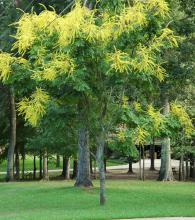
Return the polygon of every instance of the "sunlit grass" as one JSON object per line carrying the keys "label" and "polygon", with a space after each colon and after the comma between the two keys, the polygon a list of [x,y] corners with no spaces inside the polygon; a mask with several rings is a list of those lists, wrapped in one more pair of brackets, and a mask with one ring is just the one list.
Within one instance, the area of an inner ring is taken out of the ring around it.
{"label": "sunlit grass", "polygon": [[29,220],[51,220],[78,219],[105,219],[142,217],[177,216],[195,216],[195,183],[181,183],[177,182],[169,183],[155,182],[149,181],[143,182],[139,181],[119,180],[112,181],[108,180],[106,184],[106,190],[107,202],[104,207],[99,207],[99,196],[98,181],[94,182],[95,187],[91,189],[82,189],[73,187],[74,181],[44,182],[8,183],[0,183],[0,219],[5,220],[7,219],[14,220],[24,219]]}

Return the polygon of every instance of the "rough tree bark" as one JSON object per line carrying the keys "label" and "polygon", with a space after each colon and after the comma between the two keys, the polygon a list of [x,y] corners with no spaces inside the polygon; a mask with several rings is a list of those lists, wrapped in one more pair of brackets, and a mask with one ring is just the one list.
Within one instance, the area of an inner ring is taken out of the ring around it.
{"label": "rough tree bark", "polygon": [[[168,137],[164,137],[162,140],[161,157],[161,164],[159,178],[160,181],[172,181],[174,179],[173,176],[172,168],[171,163],[171,149],[170,138]],[[165,97],[164,102],[163,114],[165,115],[169,114],[170,110],[169,100],[168,97]]]}
{"label": "rough tree bark", "polygon": [[100,183],[100,205],[104,205],[106,201],[105,192],[105,177],[104,160],[104,152],[105,140],[104,134],[103,130],[102,133],[101,131],[99,137],[97,137],[97,156],[96,154],[98,166],[99,171]]}
{"label": "rough tree bark", "polygon": [[12,90],[11,88],[9,97],[10,105],[10,136],[8,149],[7,160],[7,168],[6,181],[13,181],[14,179],[14,172],[13,168],[14,162],[14,153],[16,142],[16,114],[15,103],[15,99],[13,89]]}
{"label": "rough tree bark", "polygon": [[92,182],[90,178],[90,155],[88,143],[88,133],[85,128],[79,128],[78,133],[78,161],[77,176],[75,186],[80,187],[89,187],[93,186]]}
{"label": "rough tree bark", "polygon": [[77,171],[77,175],[75,185],[77,187],[89,187],[93,186],[92,182],[90,178],[90,159],[89,140],[89,136],[88,132],[86,128],[86,120],[87,116],[86,116],[88,99],[83,95],[79,103],[78,104],[79,123],[78,130],[78,158]]}

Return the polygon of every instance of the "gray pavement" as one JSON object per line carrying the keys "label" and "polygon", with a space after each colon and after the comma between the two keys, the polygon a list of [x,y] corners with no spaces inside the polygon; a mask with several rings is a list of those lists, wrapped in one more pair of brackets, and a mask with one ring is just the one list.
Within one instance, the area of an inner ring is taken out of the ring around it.
{"label": "gray pavement", "polygon": [[[123,164],[125,165],[109,166],[108,165],[107,170],[123,170],[128,169],[128,164]],[[175,167],[178,171],[179,167],[179,160],[172,160],[172,167]],[[160,159],[156,159],[155,162],[155,167],[158,171],[160,168],[161,161]],[[150,159],[145,159],[145,167],[146,169],[150,167]],[[59,169],[53,169],[48,171],[51,173],[60,172],[63,170]],[[133,169],[139,169],[139,162],[135,163],[133,163]],[[27,170],[29,171],[25,171],[25,173],[33,173],[33,170]],[[0,174],[6,174],[6,172],[0,172]],[[37,174],[39,171],[40,170],[37,170]],[[69,170],[72,171],[72,169]]]}

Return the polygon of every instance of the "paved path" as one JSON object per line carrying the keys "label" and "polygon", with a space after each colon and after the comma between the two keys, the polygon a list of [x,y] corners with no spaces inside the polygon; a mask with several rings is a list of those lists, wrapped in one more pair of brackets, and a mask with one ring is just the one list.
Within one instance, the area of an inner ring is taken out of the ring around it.
{"label": "paved path", "polygon": [[[113,170],[114,169],[128,169],[128,164],[124,165],[120,165],[107,167],[107,169]],[[172,167],[175,167],[177,170],[179,167],[179,160],[172,160]],[[155,167],[156,169],[160,169],[161,161],[160,159],[156,159],[155,162]],[[150,159],[145,159],[145,168],[150,168]],[[135,163],[133,163],[133,169],[138,169],[139,167],[139,162]]]}
{"label": "paved path", "polygon": [[[126,165],[109,166],[108,165],[107,170],[123,170],[128,169],[128,164],[124,164]],[[155,167],[157,170],[160,169],[161,160],[160,159],[156,159],[155,162]],[[175,167],[177,170],[179,167],[179,161],[177,160],[172,160],[172,167]],[[150,159],[145,159],[145,167],[146,169],[150,167]],[[48,171],[51,173],[60,172],[63,170],[59,169],[53,169]],[[133,163],[133,169],[139,169],[139,162],[135,163]],[[25,173],[33,173],[33,170],[27,170],[29,171],[25,171]],[[0,172],[0,174],[6,174],[6,172]],[[37,174],[39,171],[40,170],[37,170]],[[72,169],[69,170],[72,171]]]}

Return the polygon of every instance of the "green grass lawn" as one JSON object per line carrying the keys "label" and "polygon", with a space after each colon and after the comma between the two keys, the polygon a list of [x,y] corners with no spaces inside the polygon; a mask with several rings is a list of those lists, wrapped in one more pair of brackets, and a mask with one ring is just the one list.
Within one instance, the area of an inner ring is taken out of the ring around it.
{"label": "green grass lawn", "polygon": [[156,182],[148,181],[144,182],[124,180],[123,181],[115,180],[115,181],[106,181],[107,204],[103,207],[99,207],[98,181],[95,181],[95,187],[92,189],[82,189],[73,187],[74,181],[44,182],[8,183],[0,183],[0,219],[5,220],[50,220],[81,219],[85,220],[90,219],[97,219],[101,220],[105,219],[130,218],[137,217],[182,216],[195,216],[195,183],[181,183],[177,182],[169,183]]}

